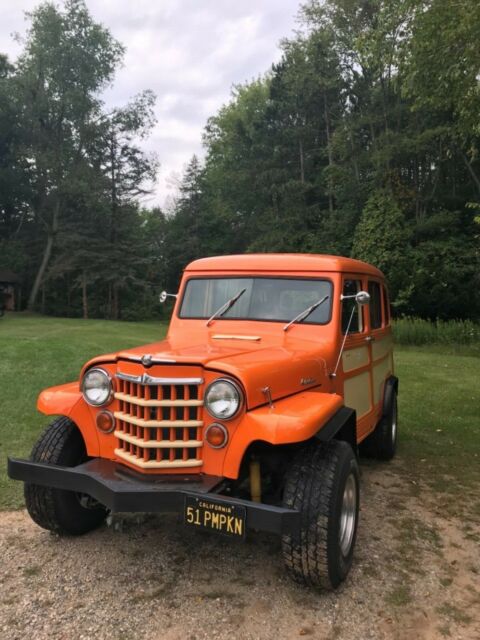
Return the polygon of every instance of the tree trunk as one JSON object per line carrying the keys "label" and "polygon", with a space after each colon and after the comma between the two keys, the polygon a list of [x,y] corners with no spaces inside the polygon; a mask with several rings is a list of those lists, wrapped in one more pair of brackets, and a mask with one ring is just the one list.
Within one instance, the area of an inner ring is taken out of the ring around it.
{"label": "tree trunk", "polygon": [[36,275],[34,283],[32,288],[27,306],[28,311],[33,311],[35,306],[36,301],[43,278],[51,256],[53,245],[54,239],[53,235],[49,232],[47,237],[47,241],[44,252],[41,264]]}
{"label": "tree trunk", "polygon": [[30,295],[27,307],[28,311],[33,311],[35,306],[39,291],[51,256],[55,238],[58,228],[59,204],[58,199],[54,207],[51,225],[47,232],[47,241],[41,263],[38,270]]}
{"label": "tree trunk", "polygon": [[300,170],[300,179],[302,184],[306,183],[305,182],[304,161],[303,143],[301,139],[299,141],[299,150]]}
{"label": "tree trunk", "polygon": [[83,319],[88,319],[88,304],[87,283],[87,279],[85,269],[82,273],[82,280],[81,284],[82,292],[82,301],[83,315]]}
{"label": "tree trunk", "polygon": [[[324,103],[324,113],[325,127],[327,142],[327,146],[328,164],[330,170],[333,166],[333,159],[331,145],[331,139],[330,126],[328,114],[328,106],[327,101],[326,92],[325,89],[323,93]],[[329,183],[328,188],[328,195],[329,211],[331,215],[333,212],[333,198]]]}
{"label": "tree trunk", "polygon": [[119,290],[118,286],[115,282],[113,285],[113,296],[112,313],[114,321],[119,319]]}

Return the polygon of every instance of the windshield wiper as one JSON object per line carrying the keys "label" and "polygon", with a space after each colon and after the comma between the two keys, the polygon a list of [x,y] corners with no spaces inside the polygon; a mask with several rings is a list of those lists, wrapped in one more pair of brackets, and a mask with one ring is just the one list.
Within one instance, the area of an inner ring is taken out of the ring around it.
{"label": "windshield wiper", "polygon": [[287,331],[289,327],[295,323],[302,322],[304,320],[324,302],[329,298],[329,295],[324,296],[324,297],[313,304],[299,314],[286,325],[283,328],[284,331]]}
{"label": "windshield wiper", "polygon": [[236,302],[245,292],[247,288],[245,288],[239,292],[220,307],[207,321],[206,326],[209,326],[213,320],[225,314]]}

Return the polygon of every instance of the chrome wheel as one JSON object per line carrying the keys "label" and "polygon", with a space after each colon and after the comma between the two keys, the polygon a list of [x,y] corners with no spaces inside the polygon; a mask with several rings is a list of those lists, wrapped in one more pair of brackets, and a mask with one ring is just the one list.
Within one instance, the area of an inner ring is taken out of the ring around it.
{"label": "chrome wheel", "polygon": [[346,481],[343,495],[340,519],[339,540],[340,547],[342,554],[346,557],[350,552],[354,536],[356,523],[357,511],[357,485],[355,476],[351,472]]}

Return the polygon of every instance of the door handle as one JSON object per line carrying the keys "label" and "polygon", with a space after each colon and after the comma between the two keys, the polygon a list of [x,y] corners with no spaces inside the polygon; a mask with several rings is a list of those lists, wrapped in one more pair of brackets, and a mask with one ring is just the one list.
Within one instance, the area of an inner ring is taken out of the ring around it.
{"label": "door handle", "polygon": [[367,342],[371,342],[375,341],[375,337],[371,336],[367,336],[366,338],[365,336],[365,341]]}

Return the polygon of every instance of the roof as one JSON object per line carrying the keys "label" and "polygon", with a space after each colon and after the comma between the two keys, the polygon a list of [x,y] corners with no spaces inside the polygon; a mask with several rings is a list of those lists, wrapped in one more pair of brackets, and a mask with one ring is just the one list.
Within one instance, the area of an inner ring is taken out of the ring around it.
{"label": "roof", "polygon": [[254,254],[232,255],[203,258],[190,263],[186,268],[186,272],[199,271],[239,271],[251,273],[261,271],[279,271],[286,272],[290,271],[307,272],[339,272],[362,273],[383,277],[382,272],[372,265],[355,259],[338,256],[314,254],[302,254],[273,253],[269,254]]}
{"label": "roof", "polygon": [[7,283],[14,283],[19,281],[20,279],[18,275],[14,272],[10,270],[0,270],[0,282]]}

